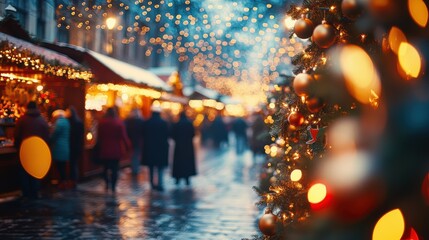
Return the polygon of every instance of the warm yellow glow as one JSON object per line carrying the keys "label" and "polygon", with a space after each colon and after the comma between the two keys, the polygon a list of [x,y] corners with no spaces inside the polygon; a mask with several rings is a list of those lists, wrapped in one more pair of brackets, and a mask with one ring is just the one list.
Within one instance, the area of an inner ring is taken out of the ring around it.
{"label": "warm yellow glow", "polygon": [[360,102],[365,104],[369,103],[372,96],[371,93],[374,92],[379,96],[381,91],[381,84],[377,73],[375,69],[371,59],[365,51],[359,47],[355,45],[346,45],[342,50],[340,54],[340,63],[342,72],[344,76],[349,93]]}
{"label": "warm yellow glow", "polygon": [[399,209],[394,209],[381,217],[376,224],[373,233],[372,240],[400,240],[404,232],[405,228],[405,224],[404,219],[402,213]]}
{"label": "warm yellow glow", "polygon": [[403,32],[398,28],[396,27],[392,27],[389,33],[388,39],[389,41],[389,45],[392,50],[395,54],[398,54],[400,44],[404,42],[407,42],[407,39]]}
{"label": "warm yellow glow", "polygon": [[403,70],[407,76],[412,78],[416,78],[419,76],[421,68],[421,58],[418,52],[411,44],[407,43],[401,43],[398,54],[399,62],[400,65]]}
{"label": "warm yellow glow", "polygon": [[290,177],[291,181],[295,181],[293,182],[299,181],[302,177],[302,171],[300,169],[296,169],[292,171]]}
{"label": "warm yellow glow", "polygon": [[106,24],[108,29],[111,30],[115,27],[117,19],[116,21],[116,18],[112,17],[110,17],[106,19]]}
{"label": "warm yellow glow", "polygon": [[202,111],[203,109],[203,104],[201,100],[190,100],[188,104],[189,104],[189,106],[197,111]]}
{"label": "warm yellow glow", "polygon": [[86,140],[91,141],[93,138],[93,134],[90,132],[89,131],[86,135]]}
{"label": "warm yellow glow", "polygon": [[296,20],[292,19],[292,17],[291,16],[287,16],[284,21],[284,23],[287,29],[291,30],[292,28],[293,30]]}
{"label": "warm yellow glow", "polygon": [[1,77],[5,77],[7,78],[21,80],[33,83],[39,83],[40,81],[40,80],[33,78],[21,76],[16,75],[12,73],[1,73],[0,75]]}
{"label": "warm yellow glow", "polygon": [[426,27],[426,26],[428,22],[428,9],[424,1],[422,0],[408,0],[408,6],[410,14],[414,21],[421,27]]}
{"label": "warm yellow glow", "polygon": [[40,92],[41,91],[43,90],[43,86],[42,85],[38,85],[36,88],[36,90]]}
{"label": "warm yellow glow", "polygon": [[309,202],[315,204],[322,202],[325,198],[327,194],[327,189],[325,185],[321,183],[317,183],[310,187],[307,197]]}
{"label": "warm yellow glow", "polygon": [[39,137],[33,136],[28,138],[27,138],[22,142],[19,153],[21,163],[26,172],[32,176],[36,178],[41,179],[48,173],[51,163],[51,153],[49,147],[45,141]]}

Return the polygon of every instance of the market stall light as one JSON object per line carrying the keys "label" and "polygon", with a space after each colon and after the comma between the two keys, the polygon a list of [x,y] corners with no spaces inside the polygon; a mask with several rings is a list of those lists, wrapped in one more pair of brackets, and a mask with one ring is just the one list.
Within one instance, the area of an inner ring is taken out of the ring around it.
{"label": "market stall light", "polygon": [[1,73],[0,76],[6,78],[19,80],[28,82],[33,83],[39,83],[40,81],[40,80],[33,78],[21,76],[16,75],[12,73]]}
{"label": "market stall light", "polygon": [[41,91],[42,91],[44,87],[42,86],[44,85],[38,85],[36,88],[36,90],[40,92]]}
{"label": "market stall light", "polygon": [[108,83],[110,84],[101,84],[97,85],[97,89],[104,92],[109,91],[117,91],[121,93],[122,94],[126,94],[129,96],[133,96],[138,95],[148,97],[155,99],[159,99],[161,96],[161,92],[151,89],[145,88],[141,88],[125,85],[114,84]]}

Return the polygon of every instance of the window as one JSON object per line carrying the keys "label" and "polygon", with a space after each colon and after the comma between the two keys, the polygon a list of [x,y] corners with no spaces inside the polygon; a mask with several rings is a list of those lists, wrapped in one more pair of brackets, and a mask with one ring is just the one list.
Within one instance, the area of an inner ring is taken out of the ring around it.
{"label": "window", "polygon": [[45,19],[46,13],[45,4],[44,0],[37,0],[37,31],[36,29],[37,38],[42,39],[44,39],[46,35],[45,31],[46,27],[46,23]]}
{"label": "window", "polygon": [[24,0],[14,0],[16,1],[11,1],[10,4],[15,7],[17,11],[15,16],[20,24],[24,29],[28,29],[26,24],[27,20],[28,10],[27,11],[28,7],[27,5],[28,1]]}

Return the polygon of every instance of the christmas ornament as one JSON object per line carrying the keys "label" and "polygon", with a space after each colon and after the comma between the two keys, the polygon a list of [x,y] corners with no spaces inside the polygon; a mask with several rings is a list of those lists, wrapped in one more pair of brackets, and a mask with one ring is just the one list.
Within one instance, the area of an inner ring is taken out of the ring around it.
{"label": "christmas ornament", "polygon": [[267,213],[266,213],[260,218],[259,223],[259,228],[262,233],[268,236],[272,236],[276,234],[276,230],[277,216],[269,212]]}
{"label": "christmas ornament", "polygon": [[308,96],[309,94],[310,85],[311,83],[314,79],[310,74],[304,73],[300,73],[294,78],[293,85],[294,90],[297,95],[302,96]]}
{"label": "christmas ornament", "polygon": [[341,6],[342,14],[347,18],[351,20],[355,20],[359,17],[362,12],[362,7],[358,0],[343,0]]}
{"label": "christmas ornament", "polygon": [[324,48],[328,48],[334,44],[336,40],[336,30],[333,26],[329,24],[324,20],[323,20],[321,24],[316,27],[313,32],[312,38],[313,40],[319,47]]}
{"label": "christmas ornament", "polygon": [[291,112],[289,116],[288,115],[288,120],[289,124],[295,127],[297,127],[301,126],[304,122],[305,119],[304,118],[303,114],[302,114],[299,112]]}
{"label": "christmas ornament", "polygon": [[324,136],[326,127],[320,128],[319,130],[319,127],[313,128],[310,126],[308,126],[307,129],[309,131],[311,139],[306,142],[306,144],[312,144],[319,140],[321,140]]}
{"label": "christmas ornament", "polygon": [[299,38],[304,39],[311,37],[314,29],[314,25],[312,21],[310,19],[306,18],[303,15],[303,17],[295,22],[294,28],[294,32]]}
{"label": "christmas ornament", "polygon": [[318,97],[310,97],[312,98],[307,98],[305,103],[308,109],[311,113],[316,113],[320,111],[324,106],[325,105],[322,99]]}

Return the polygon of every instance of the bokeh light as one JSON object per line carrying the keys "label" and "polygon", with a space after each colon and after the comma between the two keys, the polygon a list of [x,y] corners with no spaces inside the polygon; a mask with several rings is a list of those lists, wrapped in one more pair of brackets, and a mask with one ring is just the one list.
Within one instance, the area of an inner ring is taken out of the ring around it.
{"label": "bokeh light", "polygon": [[350,94],[361,103],[366,104],[370,103],[370,99],[372,99],[372,91],[378,96],[380,96],[381,88],[381,84],[377,73],[371,59],[367,53],[361,48],[355,45],[347,45],[342,48],[339,61],[341,68],[343,74],[346,82],[346,85]]}
{"label": "bokeh light", "polygon": [[376,224],[373,233],[372,240],[400,240],[404,232],[405,228],[405,224],[403,215],[400,209],[394,209],[381,217]]}
{"label": "bokeh light", "polygon": [[293,182],[299,181],[302,177],[302,171],[300,169],[296,169],[292,171],[290,177],[291,181],[295,181]]}
{"label": "bokeh light", "polygon": [[326,198],[327,194],[327,189],[325,185],[321,183],[315,183],[317,184],[312,185],[309,190],[308,193],[307,198],[308,196],[308,201],[313,204],[317,204],[320,203]]}
{"label": "bokeh light", "polygon": [[416,78],[420,75],[422,61],[419,53],[411,44],[403,42],[400,45],[398,53],[399,63],[402,69],[409,78]]}
{"label": "bokeh light", "polygon": [[408,0],[408,6],[409,12],[413,20],[421,27],[426,27],[428,22],[428,9],[424,1],[422,0]]}
{"label": "bokeh light", "polygon": [[396,54],[398,54],[400,44],[404,42],[407,42],[407,39],[403,32],[398,28],[394,26],[390,29],[388,38],[389,42],[389,45],[392,51]]}
{"label": "bokeh light", "polygon": [[21,163],[25,171],[32,176],[36,178],[41,179],[48,173],[51,163],[51,153],[49,147],[44,140],[39,137],[34,136],[27,138],[23,141],[21,145],[19,154]]}

